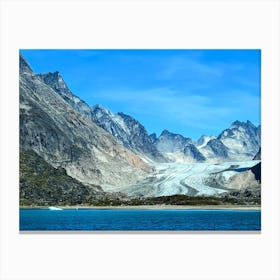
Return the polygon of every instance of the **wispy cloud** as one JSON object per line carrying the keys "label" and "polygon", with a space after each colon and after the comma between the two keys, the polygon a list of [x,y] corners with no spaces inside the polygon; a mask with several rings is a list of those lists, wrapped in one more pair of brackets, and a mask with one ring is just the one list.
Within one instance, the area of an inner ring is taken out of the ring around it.
{"label": "wispy cloud", "polygon": [[187,57],[181,56],[173,56],[175,57],[170,57],[161,63],[163,67],[161,74],[163,78],[173,79],[175,78],[182,77],[186,78],[191,77],[191,78],[199,76],[201,79],[206,77],[213,78],[218,77],[216,78],[221,78],[223,75],[223,71],[222,67],[218,68],[210,65]]}

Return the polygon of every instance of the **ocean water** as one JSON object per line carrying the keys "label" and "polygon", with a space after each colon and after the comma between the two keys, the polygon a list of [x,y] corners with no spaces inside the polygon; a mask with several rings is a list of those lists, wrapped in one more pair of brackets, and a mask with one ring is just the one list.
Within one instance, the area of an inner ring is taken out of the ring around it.
{"label": "ocean water", "polygon": [[191,230],[200,231],[209,230],[213,231],[226,230],[235,230],[239,231],[246,230],[261,230],[261,211],[257,210],[133,210],[111,209],[88,209],[53,211],[46,209],[20,209],[20,222],[19,226],[21,231],[69,231],[73,230],[90,231],[186,231]]}

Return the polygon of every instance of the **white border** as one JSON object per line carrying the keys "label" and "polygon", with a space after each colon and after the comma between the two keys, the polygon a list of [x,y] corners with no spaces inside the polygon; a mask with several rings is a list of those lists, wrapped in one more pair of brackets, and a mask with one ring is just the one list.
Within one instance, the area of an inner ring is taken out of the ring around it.
{"label": "white border", "polygon": [[[1,153],[1,256],[0,279],[175,279],[280,279],[279,264],[279,237],[279,185],[279,73],[279,2],[266,0],[254,1],[132,1],[51,1],[1,0],[1,7]],[[18,228],[18,53],[19,48],[232,48],[251,48],[262,49],[262,160],[263,164],[262,217],[262,234],[184,234],[180,235],[158,234],[109,234],[82,235],[68,234],[19,234]]]}

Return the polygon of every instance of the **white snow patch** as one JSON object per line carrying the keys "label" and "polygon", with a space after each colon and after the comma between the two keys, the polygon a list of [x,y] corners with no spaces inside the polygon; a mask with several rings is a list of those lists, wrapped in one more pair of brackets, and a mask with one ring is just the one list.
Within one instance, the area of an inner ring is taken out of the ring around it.
{"label": "white snow patch", "polygon": [[116,114],[117,115],[113,114],[112,113],[112,118],[114,122],[118,124],[128,135],[130,135],[130,131],[126,125],[122,117]]}
{"label": "white snow patch", "polygon": [[81,100],[77,97],[73,96],[73,99],[72,99],[75,103],[79,103]]}

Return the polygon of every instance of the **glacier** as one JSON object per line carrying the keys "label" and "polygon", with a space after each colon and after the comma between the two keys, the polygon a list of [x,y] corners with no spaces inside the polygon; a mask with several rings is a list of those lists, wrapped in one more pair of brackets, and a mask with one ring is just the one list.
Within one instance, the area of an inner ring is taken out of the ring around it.
{"label": "glacier", "polygon": [[161,163],[152,163],[150,166],[154,168],[154,172],[151,174],[144,180],[132,185],[124,187],[118,187],[107,185],[102,185],[103,190],[106,192],[122,192],[129,196],[152,197],[178,195],[176,194],[191,195],[202,195],[211,196],[230,191],[222,185],[215,187],[209,186],[207,183],[207,179],[214,174],[219,174],[221,182],[226,182],[233,176],[247,169],[249,169],[259,163],[261,161],[251,160],[253,161],[237,162],[207,163],[187,163],[183,162]]}

